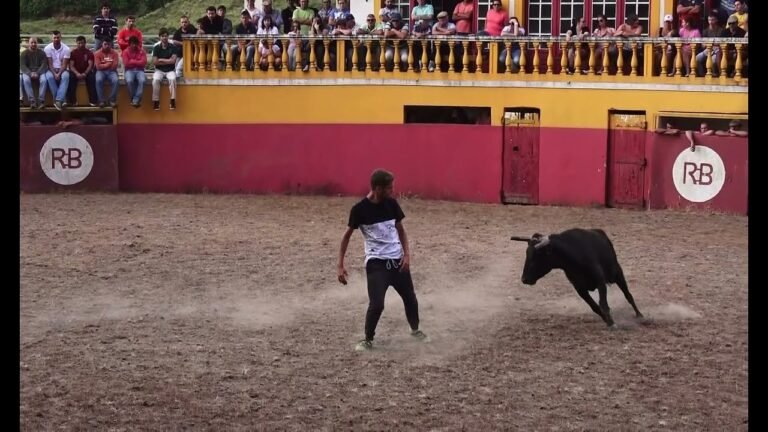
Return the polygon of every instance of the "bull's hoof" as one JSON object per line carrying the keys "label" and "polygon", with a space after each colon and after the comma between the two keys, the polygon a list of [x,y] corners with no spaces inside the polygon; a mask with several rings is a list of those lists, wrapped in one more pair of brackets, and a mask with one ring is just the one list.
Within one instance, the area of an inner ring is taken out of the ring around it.
{"label": "bull's hoof", "polygon": [[608,325],[608,330],[613,331],[620,329],[618,328],[620,327],[616,324],[615,323]]}
{"label": "bull's hoof", "polygon": [[643,325],[648,325],[653,324],[654,320],[652,318],[643,316],[639,316],[641,317],[637,317],[637,322]]}

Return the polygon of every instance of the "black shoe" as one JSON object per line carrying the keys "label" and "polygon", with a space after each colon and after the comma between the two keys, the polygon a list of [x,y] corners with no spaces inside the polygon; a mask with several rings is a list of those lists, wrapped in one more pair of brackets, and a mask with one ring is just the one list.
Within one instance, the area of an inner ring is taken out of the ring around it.
{"label": "black shoe", "polygon": [[159,103],[159,101],[153,101],[153,110],[158,111],[160,110]]}
{"label": "black shoe", "polygon": [[176,108],[176,104],[175,99],[170,99],[170,110],[175,110]]}

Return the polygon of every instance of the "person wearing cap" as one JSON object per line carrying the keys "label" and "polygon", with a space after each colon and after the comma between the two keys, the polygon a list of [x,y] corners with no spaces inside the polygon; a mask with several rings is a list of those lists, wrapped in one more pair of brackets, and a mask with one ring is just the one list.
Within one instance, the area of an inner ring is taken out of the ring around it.
{"label": "person wearing cap", "polygon": [[[355,35],[360,27],[356,24],[354,16],[350,13],[344,16],[343,24],[339,19],[338,24],[330,33],[331,36],[338,36],[345,37]],[[352,70],[352,66],[353,46],[350,40],[344,41],[345,60],[344,70]],[[337,62],[337,43],[333,42],[329,46],[329,53],[331,60],[331,65],[335,65]],[[358,68],[359,66],[359,58],[358,60]]]}
{"label": "person wearing cap", "polygon": [[[654,74],[659,75],[661,74],[661,66],[662,54],[666,55],[667,59],[667,70],[668,76],[674,76],[674,64],[676,52],[676,46],[671,43],[668,44],[662,42],[654,44],[654,49],[653,53],[654,57]],[[672,38],[679,37],[677,30],[674,27],[672,15],[668,14],[664,16],[663,26],[659,30],[658,37],[663,38]]]}
{"label": "person wearing cap", "polygon": [[735,12],[731,16],[737,19],[738,26],[746,32],[748,31],[748,14],[746,10],[746,5],[744,0],[734,0],[734,6]]}
{"label": "person wearing cap", "polygon": [[272,25],[276,26],[279,30],[283,28],[284,24],[282,18],[282,13],[278,10],[273,9],[272,4],[272,0],[262,0],[262,10],[259,16],[259,20],[255,25],[259,28],[263,27],[263,20],[265,16],[270,16],[272,20]]}
{"label": "person wearing cap", "polygon": [[726,131],[716,131],[714,135],[721,136],[747,137],[749,132],[741,130],[740,131],[742,124],[739,120],[735,119],[729,122],[729,129]]}
{"label": "person wearing cap", "polygon": [[[738,26],[738,20],[735,15],[731,15],[727,21],[727,26],[725,30],[725,37],[732,38],[742,38],[746,36],[746,32]],[[729,77],[733,76],[737,57],[735,44],[727,44],[726,50],[728,61],[728,68],[727,73]],[[742,48],[742,60],[746,69],[747,61],[748,50]]]}
{"label": "person wearing cap", "polygon": [[[400,58],[400,68],[404,70],[404,66],[407,66],[408,58],[408,46],[405,40],[409,35],[409,31],[402,21],[402,15],[398,12],[389,13],[390,20],[384,26],[384,34],[385,38],[398,39],[399,52]],[[385,60],[387,63],[394,62],[394,42],[390,40],[386,42],[385,55]]]}
{"label": "person wearing cap", "polygon": [[[357,28],[356,35],[375,36],[383,36],[384,32],[384,26],[382,22],[377,22],[375,14],[368,14],[365,23]],[[371,56],[372,62],[371,67],[373,71],[378,71],[381,65],[379,64],[381,47],[380,42],[373,40],[371,43]],[[366,43],[361,43],[358,48],[358,55],[360,64],[363,69],[365,66],[365,60],[368,48]]]}
{"label": "person wearing cap", "polygon": [[[456,34],[456,25],[449,21],[449,17],[447,11],[441,11],[437,16],[437,23],[434,24],[432,28],[432,34],[436,36],[451,36]],[[441,65],[437,65],[442,72],[443,69],[443,64],[448,64],[450,49],[449,45],[444,42],[437,42],[434,51],[440,50],[441,58]],[[431,73],[435,67],[434,61],[430,61],[428,69]]]}
{"label": "person wearing cap", "polygon": [[[717,10],[713,10],[708,17],[708,27],[702,31],[702,37],[707,38],[719,38],[726,37],[726,30],[720,26],[718,18],[719,14]],[[708,56],[710,55],[709,48],[705,47],[705,49],[696,56],[697,70],[697,76],[706,76],[706,64]],[[720,64],[722,53],[720,45],[714,44],[712,48],[712,70],[713,76],[719,76],[720,70]]]}

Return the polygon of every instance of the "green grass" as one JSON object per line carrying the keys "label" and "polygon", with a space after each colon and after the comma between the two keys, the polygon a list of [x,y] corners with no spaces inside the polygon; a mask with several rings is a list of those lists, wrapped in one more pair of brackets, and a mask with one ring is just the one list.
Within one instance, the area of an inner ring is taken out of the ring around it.
{"label": "green grass", "polygon": [[[236,26],[239,22],[239,14],[242,9],[243,0],[176,0],[170,2],[164,7],[148,13],[137,18],[136,25],[143,33],[145,41],[157,39],[157,34],[160,28],[167,27],[171,33],[178,28],[180,15],[188,15],[194,24],[197,19],[205,15],[205,9],[212,4],[217,7],[222,4],[227,7],[227,16]],[[20,27],[23,35],[30,35],[45,36],[47,43],[51,31],[57,29],[64,35],[73,35],[71,43],[74,44],[74,36],[83,35],[90,41],[92,33],[92,22],[96,12],[93,16],[63,17],[56,17],[44,19],[20,21]],[[287,6],[287,0],[273,0],[273,8],[281,10]],[[118,27],[124,26],[125,15],[117,13]],[[317,8],[320,4],[320,0],[310,0],[310,5]],[[70,43],[66,39],[64,43]],[[260,5],[260,0],[256,3]]]}

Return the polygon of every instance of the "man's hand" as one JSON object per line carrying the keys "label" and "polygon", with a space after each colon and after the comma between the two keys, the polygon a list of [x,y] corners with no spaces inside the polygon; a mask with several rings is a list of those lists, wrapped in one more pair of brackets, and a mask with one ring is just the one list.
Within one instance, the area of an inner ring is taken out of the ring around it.
{"label": "man's hand", "polygon": [[405,254],[401,260],[400,263],[400,272],[409,271],[409,267],[410,261],[409,254]]}
{"label": "man's hand", "polygon": [[347,284],[347,280],[348,274],[346,270],[343,265],[341,265],[337,267],[337,274],[339,282],[345,285]]}

